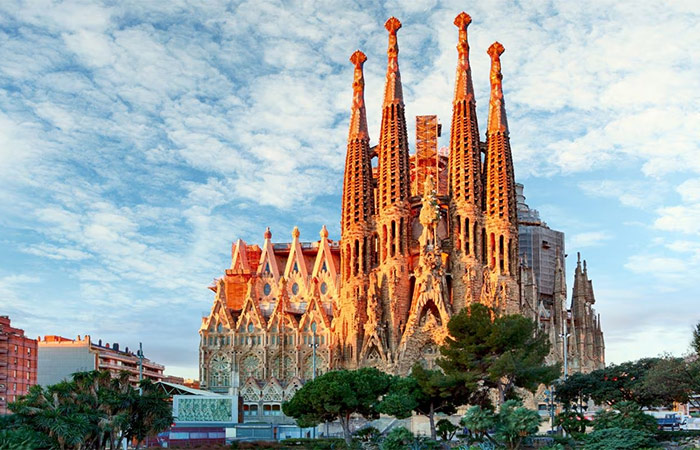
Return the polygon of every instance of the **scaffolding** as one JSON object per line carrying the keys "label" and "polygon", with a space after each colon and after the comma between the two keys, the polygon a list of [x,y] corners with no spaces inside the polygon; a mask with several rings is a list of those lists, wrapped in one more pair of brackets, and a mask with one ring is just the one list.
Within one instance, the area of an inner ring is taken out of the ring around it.
{"label": "scaffolding", "polygon": [[428,175],[432,175],[438,190],[438,195],[441,195],[439,170],[440,164],[440,156],[438,150],[438,138],[441,133],[441,126],[436,115],[426,115],[424,116],[416,116],[416,152],[414,160],[412,194],[420,196],[423,194],[423,185]]}

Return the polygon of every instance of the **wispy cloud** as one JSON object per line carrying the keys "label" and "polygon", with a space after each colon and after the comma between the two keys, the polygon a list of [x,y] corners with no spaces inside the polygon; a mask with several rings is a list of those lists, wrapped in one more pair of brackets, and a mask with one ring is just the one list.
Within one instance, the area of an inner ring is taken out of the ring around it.
{"label": "wispy cloud", "polygon": [[[198,316],[212,301],[206,285],[225,268],[230,242],[237,237],[258,241],[265,225],[272,225],[275,238],[286,239],[293,224],[299,223],[306,239],[315,239],[322,222],[337,234],[352,73],[347,57],[358,47],[369,55],[366,70],[368,116],[373,143],[377,141],[386,46],[385,19],[394,14],[405,23],[399,37],[410,141],[414,141],[413,115],[437,113],[448,131],[456,54],[456,30],[450,22],[464,6],[459,2],[391,2],[383,6],[331,1],[322,4],[248,1],[233,3],[146,2],[28,1],[12,0],[0,3],[0,223],[0,273],[23,280],[56,280],[54,297],[42,306],[61,326],[50,331],[69,335],[101,332],[110,341],[126,333],[154,341],[154,359],[176,363],[169,346],[174,342],[189,356],[177,358],[177,366],[195,368]],[[698,157],[697,112],[700,62],[686,51],[700,39],[698,8],[689,3],[604,1],[596,7],[542,3],[489,5],[475,3],[468,12],[475,18],[469,30],[477,103],[483,132],[488,92],[488,46],[497,38],[508,49],[503,58],[504,82],[517,174],[525,183],[566,175],[589,196],[617,197],[623,205],[656,211],[657,217],[647,219],[657,233],[683,233],[696,242]],[[616,223],[596,211],[567,204],[567,190],[545,200],[572,224],[598,222],[572,229],[569,246],[641,254],[652,250],[614,247],[620,238]],[[13,312],[29,311],[48,294],[39,288],[13,297]],[[668,198],[670,188],[645,195],[645,185],[676,186],[678,173],[690,178],[677,188],[683,203]],[[43,317],[24,315],[31,334],[44,333],[49,323]],[[617,168],[637,171],[635,183],[619,182]],[[2,278],[7,293],[21,283]],[[446,131],[439,141],[444,146],[450,137]]]}

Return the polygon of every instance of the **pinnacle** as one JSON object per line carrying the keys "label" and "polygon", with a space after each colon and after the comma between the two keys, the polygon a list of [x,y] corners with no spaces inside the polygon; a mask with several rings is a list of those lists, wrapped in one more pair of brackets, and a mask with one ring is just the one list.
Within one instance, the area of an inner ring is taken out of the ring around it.
{"label": "pinnacle", "polygon": [[270,227],[268,226],[265,231],[264,234],[264,239],[267,240],[271,239],[272,235],[271,230],[270,232]]}
{"label": "pinnacle", "polygon": [[487,52],[491,58],[491,69],[490,73],[491,93],[488,122],[487,133],[508,133],[508,128],[502,86],[502,82],[503,76],[501,70],[500,56],[505,50],[502,44],[498,42],[494,42],[489,48]]}
{"label": "pinnacle", "polygon": [[460,30],[465,29],[465,30],[472,21],[471,16],[465,12],[463,11],[455,18],[454,23]]}
{"label": "pinnacle", "polygon": [[491,45],[487,51],[487,53],[493,58],[495,54],[497,58],[498,57],[505,51],[505,49],[502,44],[497,41]]}
{"label": "pinnacle", "polygon": [[299,238],[300,234],[300,232],[297,226],[296,226],[293,228],[292,235],[295,241],[296,240]]}
{"label": "pinnacle", "polygon": [[401,28],[402,25],[398,18],[391,16],[385,23],[385,27],[389,32],[391,34],[395,34],[397,30]]}
{"label": "pinnacle", "polygon": [[328,238],[329,234],[327,229],[324,223],[320,232],[320,234],[321,238],[324,239]]}
{"label": "pinnacle", "polygon": [[362,68],[362,66],[367,59],[367,57],[363,52],[358,49],[351,55],[350,60],[355,66],[357,69],[357,67]]}

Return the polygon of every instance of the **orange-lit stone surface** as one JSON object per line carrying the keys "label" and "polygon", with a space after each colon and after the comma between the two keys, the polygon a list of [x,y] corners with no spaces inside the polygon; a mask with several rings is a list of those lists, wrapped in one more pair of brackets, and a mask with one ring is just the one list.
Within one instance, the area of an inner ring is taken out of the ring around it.
{"label": "orange-lit stone surface", "polygon": [[557,272],[559,291],[557,305],[544,307],[538,300],[533,274],[518,258],[518,228],[513,167],[505,110],[500,57],[504,47],[496,43],[489,48],[491,90],[486,142],[480,142],[467,36],[471,16],[461,12],[454,21],[458,29],[456,74],[449,150],[436,148],[440,127],[436,116],[418,116],[416,155],[409,155],[404,99],[399,68],[398,19],[392,17],[384,24],[388,32],[387,66],[378,145],[371,147],[365,106],[364,53],[356,50],[349,59],[353,66],[352,97],[342,197],[340,241],[331,240],[324,225],[319,240],[301,242],[298,228],[293,230],[290,243],[273,243],[269,228],[264,232],[262,248],[239,240],[233,246],[231,268],[210,287],[216,294],[211,313],[203,318],[200,333],[200,378],[203,389],[240,392],[249,407],[288,399],[303,382],[313,377],[313,345],[316,351],[316,375],[337,368],[377,367],[392,373],[406,373],[415,362],[433,368],[449,317],[475,301],[491,306],[499,313],[520,313],[540,322],[554,344],[551,359],[561,359],[560,330],[568,319],[576,343],[569,348],[571,362],[583,371],[604,365],[604,343],[598,319],[591,317],[592,291],[583,271],[577,271],[574,319],[566,318],[564,271]]}

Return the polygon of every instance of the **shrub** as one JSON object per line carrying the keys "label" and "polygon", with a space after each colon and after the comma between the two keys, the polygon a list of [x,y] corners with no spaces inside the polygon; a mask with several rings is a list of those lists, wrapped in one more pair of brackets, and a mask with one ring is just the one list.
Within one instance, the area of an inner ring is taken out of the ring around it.
{"label": "shrub", "polygon": [[587,425],[589,425],[589,420],[586,419],[584,413],[573,411],[564,411],[556,416],[556,425],[560,425],[567,433],[574,436],[578,436],[584,433]]}
{"label": "shrub", "polygon": [[402,450],[407,448],[414,442],[415,438],[411,431],[404,427],[398,427],[391,430],[384,439],[381,444],[381,450]]}
{"label": "shrub", "polygon": [[585,436],[583,450],[608,450],[612,449],[621,450],[638,450],[642,448],[653,448],[657,446],[652,434],[644,430],[627,429],[614,427],[616,428],[610,428],[597,430]]}
{"label": "shrub", "polygon": [[658,427],[656,419],[642,411],[638,404],[631,402],[620,402],[614,406],[614,410],[610,411],[602,411],[596,414],[593,423],[594,430],[600,430],[612,428],[619,428],[646,431],[650,433],[654,433]]}
{"label": "shrub", "polygon": [[538,430],[541,419],[537,411],[530,410],[522,406],[520,402],[515,400],[509,400],[502,405],[497,417],[495,432],[496,438],[504,443],[507,448],[512,449],[519,449],[524,437],[535,434]]}
{"label": "shrub", "polygon": [[368,426],[357,431],[353,433],[353,437],[358,440],[362,443],[373,443],[377,441],[380,437],[380,433],[378,429],[372,426]]}
{"label": "shrub", "polygon": [[283,446],[294,447],[300,447],[311,450],[319,450],[344,449],[348,448],[345,443],[344,439],[340,438],[291,438],[289,439],[285,439],[280,442]]}
{"label": "shrub", "polygon": [[450,441],[458,430],[459,428],[447,419],[442,419],[437,422],[436,426],[436,430],[439,437],[444,441]]}

